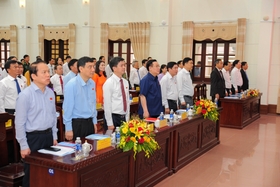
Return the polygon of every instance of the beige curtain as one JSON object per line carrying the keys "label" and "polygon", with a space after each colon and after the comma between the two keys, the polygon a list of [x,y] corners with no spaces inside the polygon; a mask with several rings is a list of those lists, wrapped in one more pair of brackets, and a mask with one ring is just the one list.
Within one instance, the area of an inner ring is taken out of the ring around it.
{"label": "beige curtain", "polygon": [[278,95],[277,108],[276,113],[280,114],[280,82],[279,84],[278,91]]}
{"label": "beige curtain", "polygon": [[103,57],[104,55],[106,60],[107,59],[108,61],[108,48],[109,32],[109,24],[107,23],[101,23],[101,40],[100,53]]}
{"label": "beige curtain", "polygon": [[141,60],[146,58],[149,56],[150,48],[150,22],[130,22],[128,25],[130,38],[134,54],[135,58]]}
{"label": "beige curtain", "polygon": [[238,59],[242,61],[244,60],[244,54],[245,44],[246,28],[246,18],[239,18],[238,21],[237,29],[236,46],[236,59]]}
{"label": "beige curtain", "polygon": [[193,42],[193,37],[194,23],[191,21],[186,21],[188,22],[183,22],[183,29],[182,46],[182,59],[186,57],[191,57],[192,59]]}
{"label": "beige curtain", "polygon": [[7,27],[0,27],[0,39],[10,40],[10,56],[18,56],[17,41],[17,26],[15,25],[11,25]]}
{"label": "beige curtain", "polygon": [[130,38],[128,26],[126,25],[110,26],[109,24],[109,34],[108,39],[111,40],[115,41],[120,39],[124,41],[128,40]]}
{"label": "beige curtain", "polygon": [[39,50],[39,54],[44,60],[44,40],[53,40],[53,39],[57,40],[61,39],[62,40],[69,40],[69,55],[71,56],[75,56],[76,33],[75,29],[76,30],[75,24],[71,23],[67,26],[50,26],[38,25],[38,30]]}

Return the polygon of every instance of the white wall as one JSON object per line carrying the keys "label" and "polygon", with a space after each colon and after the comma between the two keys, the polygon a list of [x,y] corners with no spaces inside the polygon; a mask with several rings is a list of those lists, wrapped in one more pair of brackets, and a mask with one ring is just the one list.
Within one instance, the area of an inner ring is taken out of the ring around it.
{"label": "white wall", "polygon": [[[247,28],[244,60],[249,63],[248,73],[250,81],[250,87],[254,88],[258,88],[264,93],[262,99],[262,104],[276,104],[280,77],[280,5],[279,0],[237,0],[233,1],[217,0],[205,1],[207,0],[90,0],[90,5],[83,5],[81,0],[26,0],[26,8],[20,8],[17,0],[0,0],[0,26],[7,26],[13,24],[18,25],[19,47],[17,56],[20,58],[25,54],[29,54],[32,60],[38,55],[38,33],[37,24],[52,25],[66,25],[70,23],[75,23],[77,36],[76,55],[77,58],[86,55],[97,57],[104,54],[100,54],[100,23],[104,22],[111,23],[121,23],[151,21],[151,35],[150,56],[157,59],[160,63],[165,63],[169,61],[177,61],[182,58],[182,21],[192,21],[196,22],[222,20],[236,20],[239,18],[247,18]],[[262,21],[263,16],[269,16],[270,20],[267,22]],[[22,25],[31,27],[33,29],[21,29]],[[166,20],[167,26],[160,25],[162,20]],[[89,22],[88,26],[84,26],[84,22]]]}

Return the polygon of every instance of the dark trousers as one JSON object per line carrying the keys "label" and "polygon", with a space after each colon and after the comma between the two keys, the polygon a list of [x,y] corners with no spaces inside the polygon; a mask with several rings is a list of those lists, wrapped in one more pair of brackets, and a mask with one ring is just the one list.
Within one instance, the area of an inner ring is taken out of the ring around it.
{"label": "dark trousers", "polygon": [[10,114],[14,115],[15,111],[15,109],[5,109],[5,113],[6,112]]}
{"label": "dark trousers", "polygon": [[179,101],[179,105],[181,109],[186,109],[188,103],[190,105],[188,106],[193,106],[193,97],[192,96],[184,95],[184,98],[186,105],[181,105],[180,103],[180,99]]}
{"label": "dark trousers", "polygon": [[83,138],[91,134],[94,134],[94,125],[92,119],[93,118],[75,118],[77,119],[72,119],[73,138],[74,142],[76,140],[76,136],[77,137]]}
{"label": "dark trousers", "polygon": [[168,100],[170,99],[167,100],[168,102],[170,112],[172,108],[175,113],[178,109],[177,101],[175,100]]}
{"label": "dark trousers", "polygon": [[[114,127],[120,127],[123,122],[126,122],[126,115],[114,114],[113,112],[112,117]],[[105,114],[104,116],[104,131],[106,132],[108,130],[108,126],[107,122],[105,118]]]}
{"label": "dark trousers", "polygon": [[226,91],[228,95],[230,95],[231,89],[230,88],[226,88]]}
{"label": "dark trousers", "polygon": [[[32,153],[40,149],[52,146],[53,144],[53,140],[52,131],[51,129],[47,132],[38,132],[28,133],[26,134],[27,140],[28,145]],[[23,180],[23,187],[29,187],[30,185],[30,165],[24,162],[24,172],[25,174]]]}
{"label": "dark trousers", "polygon": [[[236,94],[235,88],[232,86],[232,94]],[[241,93],[241,86],[237,86],[238,90],[238,93]]]}

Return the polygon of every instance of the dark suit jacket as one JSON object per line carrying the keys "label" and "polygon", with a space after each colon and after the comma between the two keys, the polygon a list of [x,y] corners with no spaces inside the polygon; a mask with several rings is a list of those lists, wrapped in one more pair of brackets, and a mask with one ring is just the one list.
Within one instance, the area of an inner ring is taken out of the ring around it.
{"label": "dark suit jacket", "polygon": [[243,86],[242,84],[241,88],[243,91],[248,89],[249,87],[249,81],[247,75],[246,77],[246,72],[242,69],[240,70],[243,81]]}
{"label": "dark suit jacket", "polygon": [[220,98],[223,98],[225,95],[225,82],[224,78],[221,77],[220,73],[217,68],[214,68],[210,75],[211,83],[210,95],[213,97],[215,97],[215,94],[219,94]]}

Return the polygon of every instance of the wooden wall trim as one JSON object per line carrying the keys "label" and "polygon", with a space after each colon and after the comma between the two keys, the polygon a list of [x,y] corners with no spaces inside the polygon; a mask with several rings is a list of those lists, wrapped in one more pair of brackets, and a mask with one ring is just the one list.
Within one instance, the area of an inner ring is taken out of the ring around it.
{"label": "wooden wall trim", "polygon": [[276,114],[277,105],[260,105],[260,114],[266,114],[271,113],[272,114]]}

